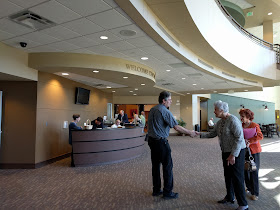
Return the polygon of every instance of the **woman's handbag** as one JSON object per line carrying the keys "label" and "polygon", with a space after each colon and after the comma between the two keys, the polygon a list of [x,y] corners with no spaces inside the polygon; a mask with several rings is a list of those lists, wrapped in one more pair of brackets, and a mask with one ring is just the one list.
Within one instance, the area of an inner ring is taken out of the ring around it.
{"label": "woman's handbag", "polygon": [[255,161],[254,163],[254,159],[252,155],[251,154],[250,148],[248,147],[247,147],[249,154],[249,160],[245,160],[244,170],[245,169],[247,171],[252,172],[257,170],[257,167]]}

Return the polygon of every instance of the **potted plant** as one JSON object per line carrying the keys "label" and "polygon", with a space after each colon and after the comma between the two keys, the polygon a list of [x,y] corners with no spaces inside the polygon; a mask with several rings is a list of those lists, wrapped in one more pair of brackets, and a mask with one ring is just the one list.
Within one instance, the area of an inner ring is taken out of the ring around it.
{"label": "potted plant", "polygon": [[[186,122],[181,118],[177,120],[178,124],[179,125],[185,128],[186,124]],[[182,136],[185,134],[179,133],[178,134],[178,135]]]}

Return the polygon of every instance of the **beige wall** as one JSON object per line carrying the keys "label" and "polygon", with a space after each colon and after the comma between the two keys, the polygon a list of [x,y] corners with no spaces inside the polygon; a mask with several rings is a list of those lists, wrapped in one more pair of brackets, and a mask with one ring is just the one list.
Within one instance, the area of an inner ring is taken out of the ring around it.
{"label": "beige wall", "polygon": [[38,77],[38,71],[30,68],[28,66],[28,55],[26,52],[8,46],[2,43],[0,43],[0,64],[1,62],[0,68],[0,72],[3,73],[23,78],[35,81],[37,81]]}
{"label": "beige wall", "polygon": [[[92,120],[99,116],[107,115],[107,103],[112,103],[112,94],[105,93],[97,89],[48,73],[39,72],[38,79],[38,89],[37,122],[36,145],[36,155],[35,162],[38,163],[70,152],[71,148],[68,144],[68,128],[63,128],[63,122],[67,120],[69,124],[72,120],[72,116],[75,112],[81,114],[81,122],[77,125],[81,126],[88,119]],[[75,87],[82,87],[91,90],[89,105],[79,105],[75,104]]]}
{"label": "beige wall", "polygon": [[2,143],[0,151],[0,164],[34,164],[35,160],[35,148],[36,126],[36,122],[37,86],[37,82],[4,82],[0,81],[0,90],[3,91],[3,102],[2,125]]}
{"label": "beige wall", "polygon": [[193,117],[192,112],[192,95],[189,95],[185,96],[181,96],[180,99],[180,117],[187,123],[186,128],[191,130],[195,129],[193,127],[193,122],[192,122]]}

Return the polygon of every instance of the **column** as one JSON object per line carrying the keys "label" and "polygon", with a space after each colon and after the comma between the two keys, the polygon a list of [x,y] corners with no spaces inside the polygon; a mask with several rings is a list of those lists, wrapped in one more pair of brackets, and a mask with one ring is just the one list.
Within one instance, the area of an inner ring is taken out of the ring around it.
{"label": "column", "polygon": [[273,44],[273,21],[271,20],[267,20],[269,21],[264,21],[263,24],[263,40],[264,40],[268,42]]}

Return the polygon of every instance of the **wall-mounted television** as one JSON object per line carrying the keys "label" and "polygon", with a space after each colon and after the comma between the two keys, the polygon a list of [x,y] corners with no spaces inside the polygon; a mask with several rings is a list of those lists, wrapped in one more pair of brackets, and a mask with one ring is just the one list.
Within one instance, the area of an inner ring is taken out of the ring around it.
{"label": "wall-mounted television", "polygon": [[90,90],[79,87],[77,87],[76,90],[75,100],[75,104],[83,104],[85,105],[89,104]]}

